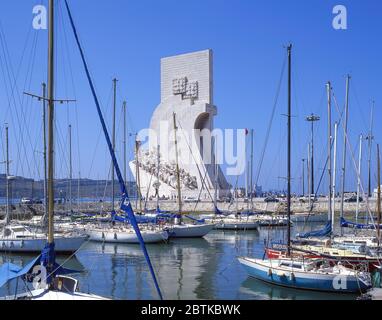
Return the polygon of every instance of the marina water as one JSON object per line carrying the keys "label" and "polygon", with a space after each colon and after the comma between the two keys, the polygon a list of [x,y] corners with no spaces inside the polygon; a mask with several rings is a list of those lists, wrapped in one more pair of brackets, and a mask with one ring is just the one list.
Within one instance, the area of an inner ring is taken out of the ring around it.
{"label": "marina water", "polygon": [[[286,233],[286,228],[261,228],[257,231],[214,231],[210,233],[203,239],[173,239],[168,243],[147,245],[165,299],[196,299],[230,299],[245,300],[250,299],[261,300],[284,299],[288,300],[311,299],[356,299],[355,295],[332,294],[291,289],[271,285],[248,277],[246,273],[239,264],[236,258],[241,255],[263,257],[264,253],[264,244],[267,240],[274,241],[285,239]],[[157,299],[155,289],[139,245],[107,244],[89,242],[73,257],[58,256],[58,261],[70,269],[84,270],[75,277],[80,281],[81,292],[89,292],[115,299],[142,299],[146,300]],[[28,255],[8,255],[0,255],[0,265],[7,259],[16,264],[23,265],[31,260],[32,256]],[[324,223],[295,223],[292,229],[293,233],[315,230],[322,228]],[[0,289],[0,296],[13,295],[16,282],[12,283]]]}

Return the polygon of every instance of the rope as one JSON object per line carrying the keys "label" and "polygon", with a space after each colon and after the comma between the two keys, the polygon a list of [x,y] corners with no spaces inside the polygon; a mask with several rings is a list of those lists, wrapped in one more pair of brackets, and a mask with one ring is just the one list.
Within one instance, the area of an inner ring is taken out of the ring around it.
{"label": "rope", "polygon": [[260,161],[257,169],[257,173],[255,181],[255,185],[258,185],[258,182],[260,175],[261,170],[265,155],[268,144],[269,139],[273,121],[281,89],[282,81],[285,69],[287,59],[286,58],[288,57],[285,56],[282,68],[278,85],[272,111],[267,130],[266,135],[266,137],[262,149]]}

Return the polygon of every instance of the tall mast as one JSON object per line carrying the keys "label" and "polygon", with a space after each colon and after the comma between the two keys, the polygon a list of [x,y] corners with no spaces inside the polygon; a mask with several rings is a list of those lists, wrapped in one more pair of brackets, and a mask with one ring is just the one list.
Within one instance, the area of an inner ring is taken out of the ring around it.
{"label": "tall mast", "polygon": [[[137,193],[137,202],[139,197],[139,209],[142,214],[142,199],[140,185],[141,187],[140,180],[139,155],[140,141],[139,143],[138,139],[136,135],[135,147],[136,151],[136,175]],[[136,205],[137,207],[137,204]]]}
{"label": "tall mast", "polygon": [[[349,96],[350,75],[348,75],[346,81],[346,92],[345,113],[344,134],[343,152],[342,175],[341,196],[341,219],[344,215],[344,204],[345,182],[346,165],[347,145],[347,136],[348,118]],[[343,229],[341,226],[341,235],[343,235]]]}
{"label": "tall mast", "polygon": [[9,142],[8,129],[8,125],[7,123],[5,128],[6,148],[6,194],[6,224],[8,224],[10,220],[10,216],[9,209],[10,205],[9,201],[10,193],[10,181],[9,154]]}
{"label": "tall mast", "polygon": [[215,210],[217,207],[217,201],[218,183],[218,175],[217,158],[216,160],[217,153],[217,149],[216,136],[215,136],[213,141],[214,143],[214,202]]}
{"label": "tall mast", "polygon": [[359,209],[359,201],[360,193],[361,175],[362,156],[362,148],[363,140],[363,136],[361,133],[359,140],[359,158],[357,174],[357,197],[356,216],[356,223],[358,223]]}
{"label": "tall mast", "polygon": [[292,86],[291,79],[291,57],[292,45],[290,44],[287,49],[288,55],[288,149],[287,172],[287,209],[288,221],[287,236],[288,240],[287,247],[287,255],[290,256],[291,224],[290,225],[291,205],[291,84]]}
{"label": "tall mast", "polygon": [[54,167],[54,61],[54,13],[54,0],[49,0],[49,19],[48,50],[48,122],[48,244],[52,245],[54,242],[54,221],[53,223],[54,215]]}
{"label": "tall mast", "polygon": [[367,139],[368,141],[368,197],[370,197],[372,196],[371,189],[371,154],[372,150],[373,132],[373,115],[375,102],[373,100],[372,102],[370,120],[370,127]]}
{"label": "tall mast", "polygon": [[378,245],[380,245],[380,234],[381,214],[381,186],[380,167],[380,153],[379,144],[377,144],[377,158],[378,172],[377,181],[378,179],[377,196],[377,212],[378,218],[377,229]]}
{"label": "tall mast", "polygon": [[331,217],[331,206],[332,196],[331,198],[332,192],[332,167],[331,169],[332,163],[331,151],[332,137],[332,129],[331,108],[331,84],[329,81],[327,84],[328,111],[328,171],[329,183],[328,204],[328,221],[330,221]]}
{"label": "tall mast", "polygon": [[69,125],[69,199],[70,213],[72,213],[72,177],[73,179],[72,174],[72,127],[73,126]]}
{"label": "tall mast", "polygon": [[339,123],[335,122],[334,129],[334,154],[333,169],[332,192],[332,207],[331,212],[332,234],[334,230],[334,222],[335,208],[336,188],[336,175],[337,155],[337,140],[338,128],[338,124]]}
{"label": "tall mast", "polygon": [[159,213],[159,193],[160,181],[159,177],[160,173],[160,146],[158,143],[157,150],[157,170],[156,174],[157,176],[156,193],[157,193],[156,198],[156,206]]}
{"label": "tall mast", "polygon": [[254,149],[253,151],[254,135],[254,129],[251,129],[251,158],[250,177],[250,186],[251,198],[250,196],[251,202],[251,211],[253,208],[253,155]]}
{"label": "tall mast", "polygon": [[80,191],[80,187],[81,177],[81,173],[79,170],[78,174],[77,187],[77,209],[79,214],[80,210],[80,196],[81,198]]}
{"label": "tall mast", "polygon": [[311,192],[310,188],[311,184],[311,174],[310,170],[311,164],[311,145],[312,144],[308,143],[308,147],[307,164],[307,175],[308,193],[308,200],[309,208],[311,205]]}
{"label": "tall mast", "polygon": [[304,198],[305,194],[305,159],[302,159],[302,195]]}
{"label": "tall mast", "polygon": [[124,122],[123,129],[123,155],[124,159],[123,166],[123,174],[124,178],[125,186],[127,185],[127,178],[126,173],[127,175],[126,164],[127,162],[126,155],[127,150],[126,146],[127,142],[127,136],[126,117],[126,101],[124,101],[123,104],[123,124]]}
{"label": "tall mast", "polygon": [[[115,77],[113,80],[113,89],[114,93],[113,102],[113,115],[112,140],[112,146],[114,153],[115,151],[115,129],[116,109],[116,99],[117,85],[117,81],[118,81]],[[114,205],[115,199],[115,189],[114,191],[115,183],[115,170],[113,161],[111,162],[112,172],[111,176],[112,192],[112,213],[116,212],[115,211],[115,207]]]}
{"label": "tall mast", "polygon": [[44,222],[44,228],[46,228],[46,222],[48,218],[48,210],[47,183],[47,157],[46,126],[46,84],[42,82],[42,91],[43,97],[42,102],[43,100],[42,107],[42,111],[43,133],[43,150],[44,172],[44,219],[43,224]]}
{"label": "tall mast", "polygon": [[177,114],[173,113],[173,118],[175,146],[176,164],[176,175],[177,181],[178,201],[178,211],[180,215],[182,212],[182,205],[181,192],[180,179],[180,175],[178,157],[178,151],[177,132],[176,119],[176,115]]}
{"label": "tall mast", "polygon": [[248,140],[247,135],[247,130],[246,128],[245,145],[245,173],[244,171],[245,177],[244,175],[245,183],[245,197],[248,197],[248,164],[248,155],[247,144]]}

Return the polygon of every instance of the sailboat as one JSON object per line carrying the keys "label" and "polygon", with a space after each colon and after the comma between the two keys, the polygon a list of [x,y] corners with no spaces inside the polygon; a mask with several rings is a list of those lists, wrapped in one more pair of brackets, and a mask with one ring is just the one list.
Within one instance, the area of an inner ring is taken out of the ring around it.
{"label": "sailboat", "polygon": [[[34,290],[27,288],[25,293],[15,295],[11,297],[6,297],[3,299],[13,299],[18,300],[22,299],[35,300],[104,300],[105,298],[98,296],[79,292],[79,287],[78,280],[64,275],[74,271],[66,269],[56,263],[56,255],[54,233],[54,177],[53,173],[54,159],[53,144],[54,146],[54,51],[54,0],[49,0],[49,33],[48,37],[49,41],[48,74],[48,110],[49,114],[48,123],[48,134],[49,138],[48,153],[48,238],[44,247],[40,255],[24,267],[17,266],[11,263],[5,263],[0,268],[0,287],[12,280],[21,278],[25,281],[33,282]],[[35,277],[38,273],[40,276]]]}
{"label": "sailboat", "polygon": [[[373,271],[380,267],[379,244],[377,237],[367,236],[346,235],[342,233],[342,228],[346,227],[365,230],[366,229],[373,230],[378,229],[378,225],[373,224],[359,224],[346,221],[343,215],[343,207],[341,207],[341,215],[340,220],[341,234],[336,236],[333,232],[334,228],[335,198],[337,139],[338,124],[335,122],[334,147],[334,161],[333,180],[329,169],[329,182],[332,181],[330,188],[329,199],[329,221],[325,227],[321,230],[306,233],[297,235],[297,240],[293,242],[293,255],[297,257],[326,257],[334,262],[341,261],[347,266],[351,268],[363,268],[366,266],[369,271]],[[269,258],[276,259],[285,256],[286,252],[285,248],[276,244],[266,250]],[[346,114],[348,113],[349,81],[351,76],[348,76],[346,87]],[[328,96],[329,116],[330,114],[330,83],[328,83]],[[331,135],[329,130],[329,167],[330,169],[330,151],[331,147],[330,137]],[[344,147],[346,150],[346,131],[347,125],[345,121],[344,129],[345,131],[345,138]],[[345,171],[345,165],[343,164],[343,169],[342,183],[343,183]],[[343,196],[343,185],[342,187],[342,200]],[[344,120],[347,121],[347,115]],[[329,121],[329,129],[330,127],[330,119]]]}
{"label": "sailboat", "polygon": [[[112,158],[112,208],[110,222],[109,224],[102,223],[98,224],[91,223],[82,226],[78,226],[78,228],[86,233],[91,241],[116,243],[139,244],[140,241],[128,219],[121,219],[117,216],[115,211],[114,190],[114,178],[115,164]],[[164,243],[169,237],[167,230],[154,225],[147,225],[141,228],[141,233],[145,243]],[[113,153],[115,149],[115,122],[116,94],[117,88],[116,86],[117,80],[113,79],[114,97],[113,125],[112,144]]]}
{"label": "sailboat", "polygon": [[200,238],[205,236],[211,231],[212,231],[215,225],[214,223],[210,223],[200,222],[196,219],[193,219],[195,223],[184,223],[182,216],[182,200],[180,180],[180,174],[178,156],[177,128],[176,121],[176,115],[177,114],[173,113],[173,119],[175,144],[176,166],[176,171],[178,199],[178,212],[173,219],[174,223],[165,225],[168,229],[171,238]]}
{"label": "sailboat", "polygon": [[[218,208],[217,201],[217,193],[218,171],[218,167],[215,163],[215,192],[213,201],[215,210],[214,214],[202,215],[201,218],[203,218],[207,221],[211,223],[215,223],[215,229],[220,230],[233,230],[238,231],[253,230],[257,230],[260,223],[252,218],[251,213],[247,213],[239,212],[238,207],[236,212],[223,212]],[[215,148],[218,146],[215,142]],[[217,154],[217,150],[215,150],[215,154]],[[236,180],[238,181],[239,176]],[[235,191],[234,196],[235,198]]]}
{"label": "sailboat", "polygon": [[[8,134],[9,127],[7,125],[5,129],[6,151],[6,185],[7,195],[6,214],[4,224],[0,233],[0,252],[16,252],[20,253],[39,252],[44,248],[46,241],[46,234],[43,232],[38,232],[29,228],[21,223],[15,221],[11,221],[9,209],[10,209],[9,202],[9,185],[11,176],[10,173],[10,168]],[[88,237],[84,234],[75,231],[71,231],[55,235],[56,239],[56,245],[55,250],[59,253],[65,253],[70,254],[75,252],[84,244]]]}
{"label": "sailboat", "polygon": [[[371,285],[370,274],[366,272],[349,269],[339,263],[333,266],[323,259],[314,259],[294,257],[291,254],[291,234],[290,226],[291,204],[291,55],[292,47],[290,44],[287,49],[288,59],[288,136],[287,183],[288,187],[287,200],[287,209],[288,219],[286,256],[278,259],[259,259],[248,257],[239,257],[238,260],[250,276],[263,281],[277,285],[301,289],[321,291],[330,291],[342,293],[359,292],[366,291]],[[342,279],[342,283],[338,284],[338,279]]]}

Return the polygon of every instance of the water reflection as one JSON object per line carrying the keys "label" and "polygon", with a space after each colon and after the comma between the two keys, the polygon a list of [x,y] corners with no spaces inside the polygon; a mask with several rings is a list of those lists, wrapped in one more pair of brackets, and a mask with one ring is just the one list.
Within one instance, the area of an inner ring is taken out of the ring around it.
{"label": "water reflection", "polygon": [[[260,257],[264,256],[264,243],[286,239],[286,228],[261,228],[257,231],[236,232],[232,231],[215,231],[211,233],[204,239],[175,239],[166,244],[152,244],[147,246],[162,291],[165,299],[306,299],[354,299],[354,296],[331,295],[278,287],[249,278],[238,262],[237,257],[242,255]],[[80,290],[116,299],[157,299],[157,295],[142,252],[138,245],[106,244],[88,242],[76,256],[76,259],[71,259],[65,264],[67,268],[86,271],[74,276],[80,281]],[[324,224],[315,223],[311,225],[295,224],[292,230],[292,234],[314,230],[321,228]],[[13,255],[5,257],[10,261],[15,264],[24,265],[34,257]],[[0,290],[1,295],[8,294],[13,294],[14,287],[9,286]],[[5,259],[0,254],[0,264]],[[65,258],[59,257],[61,263]]]}
{"label": "water reflection", "polygon": [[356,298],[356,295],[348,294],[335,294],[323,292],[315,292],[304,290],[291,289],[270,284],[251,278],[247,278],[241,285],[239,290],[242,295],[242,299],[265,300],[333,300],[344,300],[348,299],[353,300]]}

